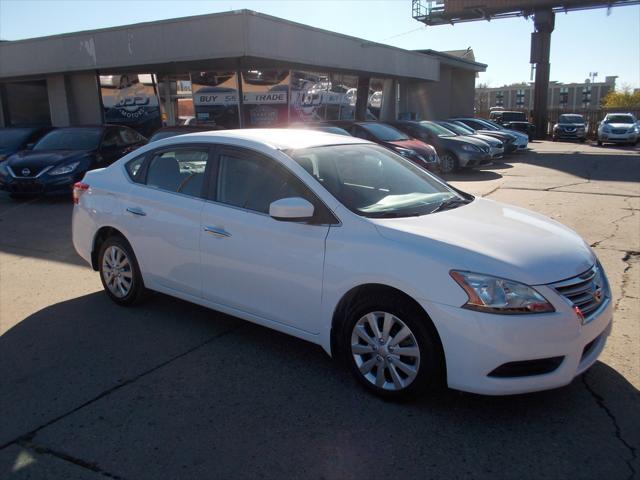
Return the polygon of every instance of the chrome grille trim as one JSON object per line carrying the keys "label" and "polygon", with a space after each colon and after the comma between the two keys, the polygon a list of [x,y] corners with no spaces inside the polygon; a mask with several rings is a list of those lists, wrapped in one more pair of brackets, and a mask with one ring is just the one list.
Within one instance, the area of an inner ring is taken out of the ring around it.
{"label": "chrome grille trim", "polygon": [[[584,317],[583,323],[588,323],[610,302],[610,293],[606,278],[601,266],[595,263],[590,269],[575,277],[550,284],[549,287],[553,288],[558,294],[566,299],[572,307],[578,307]],[[600,299],[598,299],[598,291],[600,294]]]}

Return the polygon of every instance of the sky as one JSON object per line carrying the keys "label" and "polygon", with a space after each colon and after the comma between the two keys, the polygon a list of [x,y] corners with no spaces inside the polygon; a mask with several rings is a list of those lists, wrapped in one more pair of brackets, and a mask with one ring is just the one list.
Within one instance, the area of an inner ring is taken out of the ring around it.
{"label": "sky", "polygon": [[[480,75],[477,81],[494,87],[531,80],[531,67],[529,63],[530,34],[533,30],[533,21],[520,18],[432,27],[426,27],[411,17],[411,0],[261,0],[247,1],[225,0],[109,0],[74,0],[64,1],[0,0],[0,39],[12,40],[172,18],[242,9],[249,9],[300,23],[402,48],[445,50],[473,48],[477,61],[488,64],[487,72]],[[557,14],[551,49],[551,80],[563,82],[583,82],[592,71],[597,73],[596,81],[604,81],[605,76],[618,75],[617,85],[640,89],[640,5],[613,8]]]}

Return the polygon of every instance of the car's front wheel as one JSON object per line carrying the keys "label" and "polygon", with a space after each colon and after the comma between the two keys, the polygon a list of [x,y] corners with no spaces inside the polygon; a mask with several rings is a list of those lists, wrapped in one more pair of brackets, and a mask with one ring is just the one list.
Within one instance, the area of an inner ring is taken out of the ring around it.
{"label": "car's front wheel", "polygon": [[456,157],[450,152],[445,152],[440,156],[441,168],[441,173],[446,174],[451,173],[458,169],[458,161]]}
{"label": "car's front wheel", "polygon": [[106,293],[115,303],[126,306],[131,305],[139,301],[145,290],[141,274],[134,254],[128,242],[120,236],[113,236],[106,239],[101,246],[99,254],[99,270],[102,283]]}
{"label": "car's front wheel", "polygon": [[440,344],[434,329],[425,314],[405,299],[392,295],[384,294],[358,301],[349,313],[343,332],[344,355],[354,375],[363,386],[377,395],[388,398],[402,398],[415,397],[428,389],[437,387],[442,383],[443,361]]}

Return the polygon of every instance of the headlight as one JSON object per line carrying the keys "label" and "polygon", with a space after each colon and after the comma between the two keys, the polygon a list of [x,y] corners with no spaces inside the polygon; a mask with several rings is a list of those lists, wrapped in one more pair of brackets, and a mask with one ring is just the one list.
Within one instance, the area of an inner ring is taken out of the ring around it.
{"label": "headlight", "polygon": [[462,149],[469,152],[473,152],[480,151],[480,150],[477,146],[469,144],[463,144],[462,147]]}
{"label": "headlight", "polygon": [[602,131],[604,132],[608,132],[610,131],[610,127],[607,125],[603,125],[602,127]]}
{"label": "headlight", "polygon": [[554,308],[544,297],[533,288],[518,282],[476,273],[460,271],[451,271],[450,275],[467,293],[469,299],[462,307],[468,309],[497,314],[524,314],[554,312]]}
{"label": "headlight", "polygon": [[74,163],[67,164],[60,166],[59,166],[48,172],[50,176],[51,175],[61,175],[70,173],[74,171],[78,166],[80,162],[72,162]]}
{"label": "headlight", "polygon": [[629,128],[629,129],[627,133],[635,133],[636,131],[636,127],[633,127]]}
{"label": "headlight", "polygon": [[410,157],[416,155],[416,152],[413,150],[401,148],[397,148],[396,151],[401,155],[405,157]]}

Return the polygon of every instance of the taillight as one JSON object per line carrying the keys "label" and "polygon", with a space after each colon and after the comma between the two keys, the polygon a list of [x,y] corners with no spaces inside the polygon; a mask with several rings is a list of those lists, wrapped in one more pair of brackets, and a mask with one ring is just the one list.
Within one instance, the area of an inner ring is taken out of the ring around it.
{"label": "taillight", "polygon": [[78,205],[81,195],[85,192],[90,188],[90,185],[82,182],[76,182],[73,187],[73,203]]}

